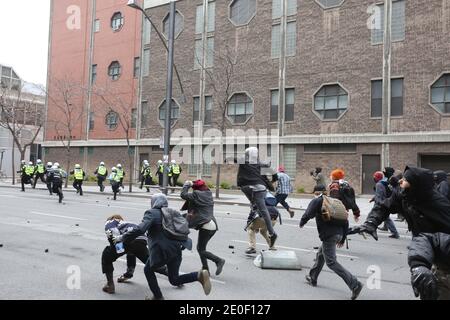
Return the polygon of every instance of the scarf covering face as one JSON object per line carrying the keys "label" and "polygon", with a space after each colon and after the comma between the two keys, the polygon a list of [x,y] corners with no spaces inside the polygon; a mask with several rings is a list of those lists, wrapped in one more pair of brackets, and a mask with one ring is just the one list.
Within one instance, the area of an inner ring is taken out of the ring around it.
{"label": "scarf covering face", "polygon": [[434,183],[434,179],[433,172],[427,169],[412,167],[407,166],[404,172],[403,178],[410,184],[410,188],[404,190],[405,194],[406,194],[412,198],[425,200],[423,199],[431,198],[433,191]]}

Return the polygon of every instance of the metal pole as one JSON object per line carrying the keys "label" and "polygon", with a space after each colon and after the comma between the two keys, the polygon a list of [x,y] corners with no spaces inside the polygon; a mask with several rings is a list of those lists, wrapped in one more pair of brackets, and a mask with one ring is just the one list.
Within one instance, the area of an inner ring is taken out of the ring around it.
{"label": "metal pole", "polygon": [[174,43],[175,25],[176,3],[171,0],[170,5],[169,33],[168,56],[167,81],[166,90],[166,112],[165,121],[164,144],[164,153],[163,160],[164,164],[163,187],[163,193],[167,195],[168,193],[168,178],[169,160],[170,146],[171,124],[171,119],[172,91],[174,57]]}
{"label": "metal pole", "polygon": [[280,140],[284,134],[285,105],[285,88],[286,66],[286,23],[287,9],[286,0],[281,0],[281,9],[280,34],[281,41],[280,50],[279,71],[278,110],[278,133],[280,137],[278,147],[278,164],[277,166],[281,165],[284,161],[283,147]]}
{"label": "metal pole", "polygon": [[[384,51],[383,62],[383,93],[382,116],[382,133],[385,139],[390,133],[390,126],[391,104],[391,34],[392,12],[392,0],[384,0],[384,36],[383,47]],[[390,166],[389,143],[384,142],[382,146],[382,168]]]}

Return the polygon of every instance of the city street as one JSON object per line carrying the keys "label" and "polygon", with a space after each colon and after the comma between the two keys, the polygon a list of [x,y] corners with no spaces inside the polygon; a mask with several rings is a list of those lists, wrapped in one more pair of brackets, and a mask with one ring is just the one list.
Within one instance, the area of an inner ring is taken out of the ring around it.
{"label": "city street", "polygon": [[[73,192],[65,192],[64,204],[58,204],[56,196],[51,197],[41,184],[39,189],[22,192],[18,189],[0,187],[0,276],[2,285],[0,299],[41,299],[142,300],[147,296],[151,296],[143,272],[143,265],[139,263],[131,283],[116,284],[116,295],[109,295],[100,290],[106,281],[101,271],[101,254],[104,247],[108,245],[104,231],[104,223],[107,217],[116,214],[122,215],[127,221],[139,223],[150,204],[150,197],[121,197],[116,201],[112,201],[109,194],[85,194],[82,198]],[[283,270],[264,270],[254,266],[253,261],[256,255],[246,255],[247,235],[243,230],[246,222],[248,207],[226,204],[216,204],[215,213],[220,229],[209,243],[208,249],[226,260],[223,274],[212,277],[212,293],[206,297],[199,283],[188,284],[181,288],[172,287],[164,276],[157,275],[159,284],[166,299],[173,300],[187,299],[266,300],[287,300],[304,299],[345,300],[350,298],[351,293],[342,280],[325,266],[315,289],[305,282],[305,276],[313,264],[316,249],[320,243],[314,221],[310,221],[302,230],[297,226],[303,211],[297,210],[293,219],[282,209],[283,224],[275,227],[279,235],[276,246],[279,250],[294,250],[303,267],[301,271]],[[356,276],[365,285],[359,299],[363,300],[402,299],[414,299],[407,262],[407,247],[410,238],[404,223],[395,222],[402,237],[398,240],[388,238],[389,233],[379,232],[379,242],[355,234],[349,240],[349,250],[338,248],[338,261]],[[181,272],[199,271],[201,264],[195,248],[197,240],[197,231],[193,230],[191,236],[194,242],[194,252],[184,251]],[[377,266],[381,272],[381,282],[377,289],[372,280],[369,266]],[[126,270],[125,256],[115,263],[115,279]],[[81,288],[73,288],[71,274],[79,267]],[[171,196],[170,205],[176,209],[181,208],[182,202]],[[257,235],[258,250],[267,249],[264,239]],[[365,204],[361,219],[365,220],[369,206]],[[215,273],[215,265],[210,262],[211,273]],[[357,201],[367,203],[367,199],[361,198]]]}

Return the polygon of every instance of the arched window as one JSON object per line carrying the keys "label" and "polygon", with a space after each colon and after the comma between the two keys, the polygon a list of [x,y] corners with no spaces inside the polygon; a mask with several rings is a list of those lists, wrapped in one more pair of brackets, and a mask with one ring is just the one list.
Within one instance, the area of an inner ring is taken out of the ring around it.
{"label": "arched window", "polygon": [[119,79],[121,72],[121,66],[119,62],[117,61],[115,61],[111,63],[108,70],[108,73],[112,80],[116,80]]}
{"label": "arched window", "polygon": [[111,27],[113,30],[114,31],[118,31],[122,28],[124,20],[124,19],[121,12],[115,12],[111,19]]}

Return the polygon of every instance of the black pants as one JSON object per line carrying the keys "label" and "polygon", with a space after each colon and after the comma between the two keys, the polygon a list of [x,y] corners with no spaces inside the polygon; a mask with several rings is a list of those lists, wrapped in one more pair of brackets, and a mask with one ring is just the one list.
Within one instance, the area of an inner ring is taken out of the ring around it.
{"label": "black pants", "polygon": [[162,186],[163,184],[163,173],[158,173],[159,186]]}
{"label": "black pants", "polygon": [[274,235],[275,233],[272,225],[271,218],[265,203],[265,199],[267,191],[265,190],[255,192],[247,186],[241,188],[242,191],[251,203],[253,207],[257,208],[259,216],[263,218],[266,223],[267,228],[270,236]]}
{"label": "black pants", "polygon": [[74,180],[73,185],[73,186],[80,194],[82,197],[83,193],[82,188],[83,180]]}
{"label": "black pants", "polygon": [[217,263],[222,259],[217,256],[213,254],[210,252],[206,251],[206,247],[209,241],[214,235],[216,232],[216,230],[211,230],[199,229],[197,248],[198,253],[199,253],[202,265],[202,269],[207,270],[209,271],[208,264],[207,260],[211,260],[217,264]]}
{"label": "black pants", "polygon": [[50,181],[49,180],[47,176],[46,182],[47,188],[49,191],[50,195],[52,195],[52,182]]}
{"label": "black pants", "polygon": [[61,180],[57,180],[52,182],[52,187],[53,193],[57,194],[59,197],[59,201],[61,204],[63,197],[62,186],[62,182]]}
{"label": "black pants", "polygon": [[[177,186],[177,183],[179,178],[179,174],[173,174],[171,181],[171,185],[175,187]],[[173,193],[175,189],[172,189],[172,191]]]}
{"label": "black pants", "polygon": [[30,176],[26,175],[22,175],[21,180],[22,191],[25,191],[25,184],[29,184],[33,183]]}
{"label": "black pants", "polygon": [[139,180],[140,182],[140,189],[142,189],[145,181],[145,180],[144,176],[141,172]]}
{"label": "black pants", "polygon": [[119,182],[115,181],[111,183],[111,185],[113,193],[114,193],[114,200],[116,200],[117,193],[119,192],[120,184]]}
{"label": "black pants", "polygon": [[102,262],[102,273],[112,273],[114,270],[113,263],[120,257],[127,254],[127,274],[131,271],[131,275],[133,275],[133,272],[136,266],[136,258],[138,258],[142,263],[146,263],[149,255],[146,241],[142,240],[135,240],[129,244],[124,246],[125,252],[121,254],[117,254],[115,247],[111,245],[106,247],[103,251],[101,260]]}
{"label": "black pants", "polygon": [[103,192],[105,187],[104,188],[103,182],[105,181],[105,177],[103,176],[97,176],[97,183],[100,188],[100,191]]}
{"label": "black pants", "polygon": [[34,180],[33,188],[35,188],[35,187],[37,183],[39,177],[43,183],[46,183],[45,174],[43,173],[37,173]]}

